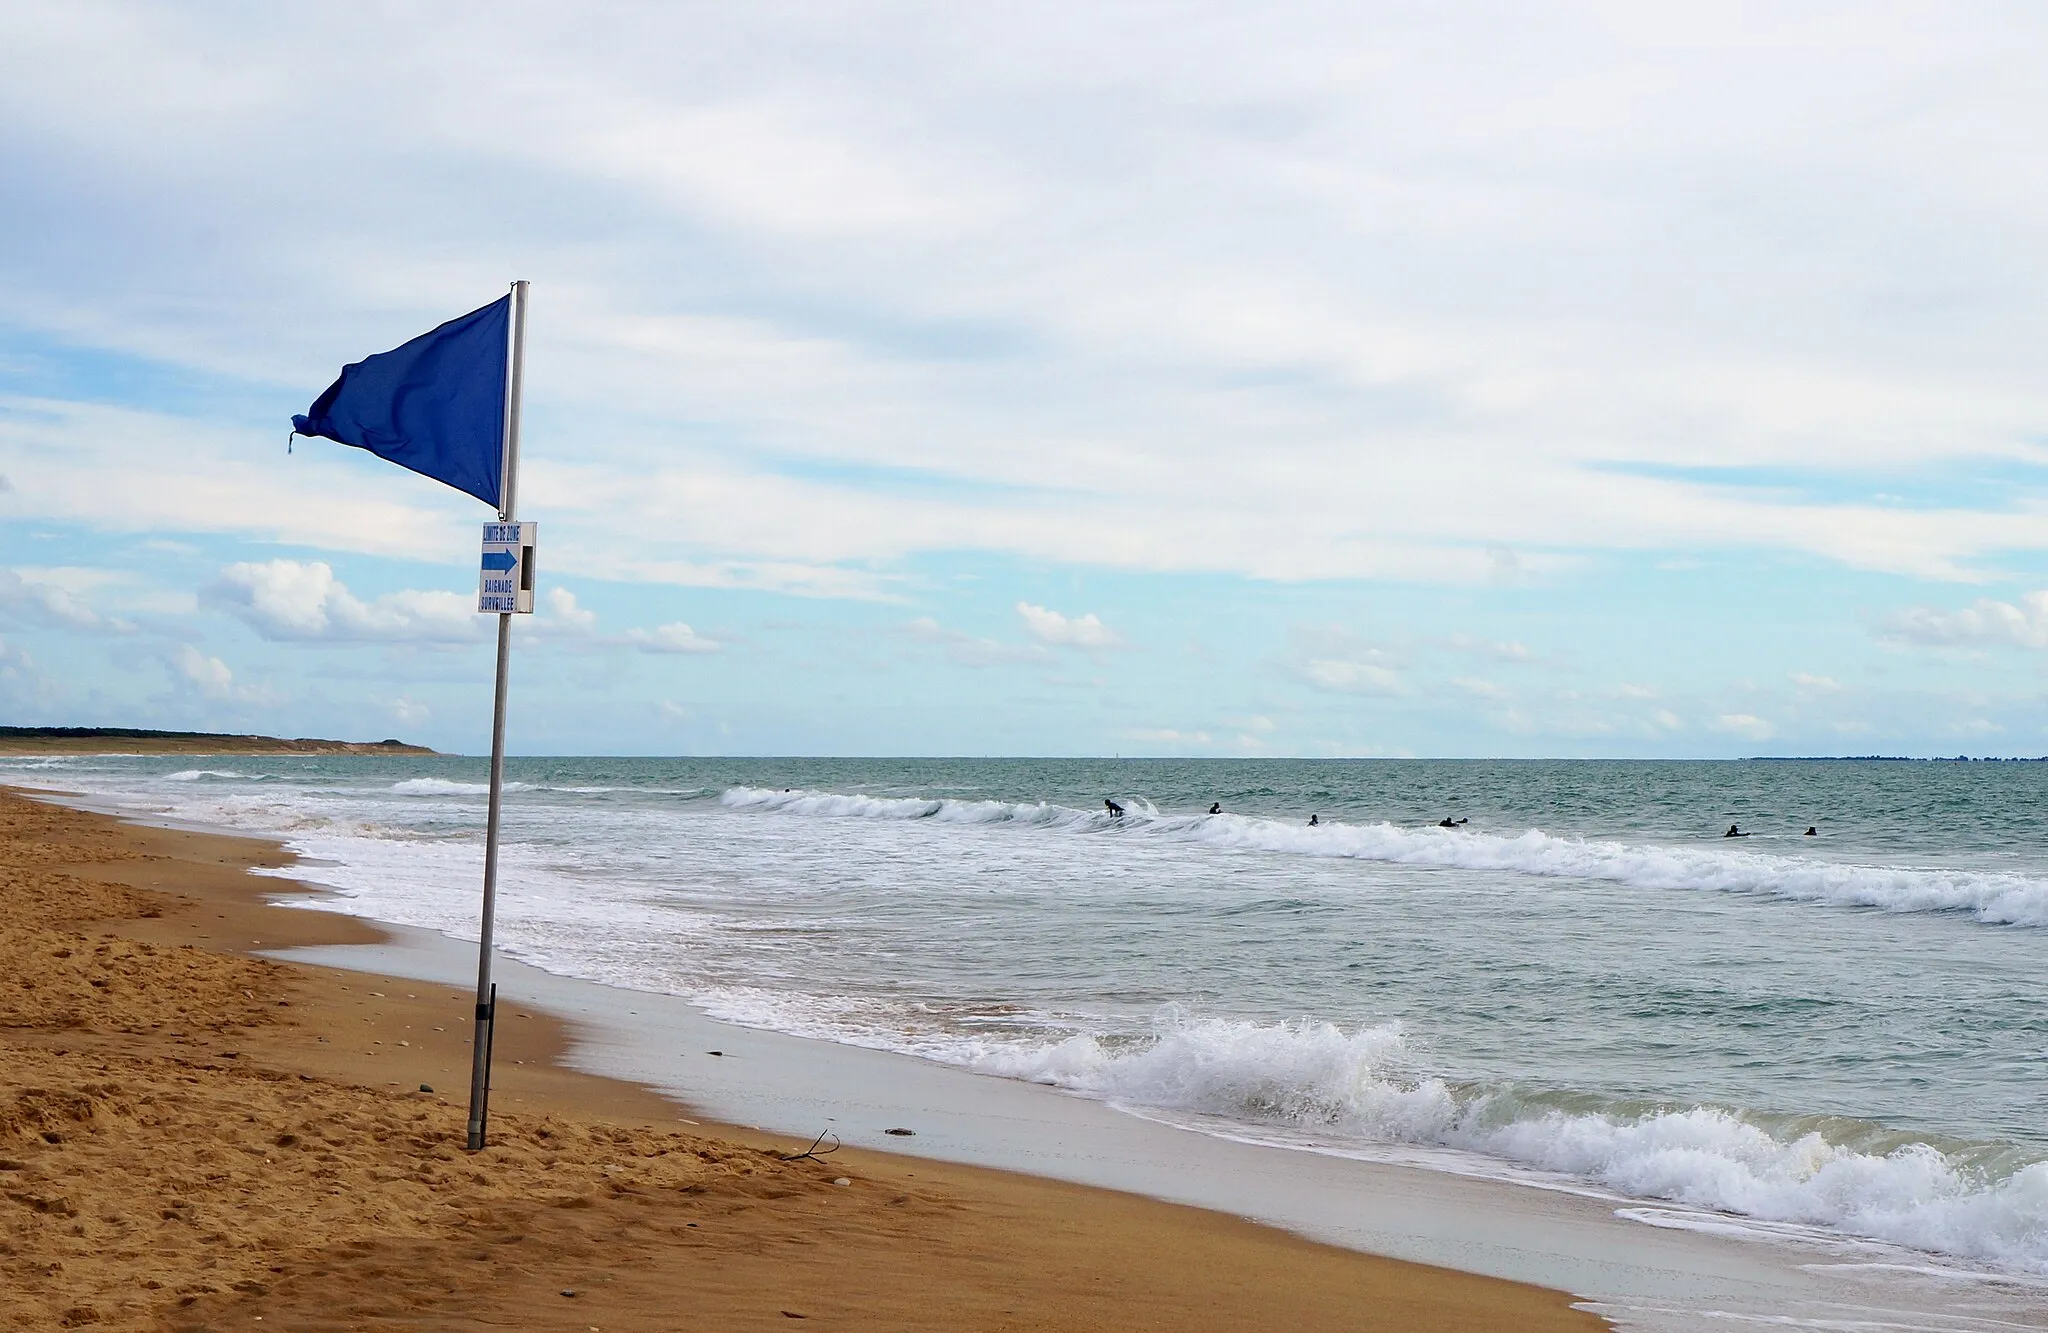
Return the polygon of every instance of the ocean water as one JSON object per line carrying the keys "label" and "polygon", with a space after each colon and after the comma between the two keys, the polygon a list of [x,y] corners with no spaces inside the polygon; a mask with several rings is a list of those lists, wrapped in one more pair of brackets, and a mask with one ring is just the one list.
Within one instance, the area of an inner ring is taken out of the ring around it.
{"label": "ocean water", "polygon": [[[2048,1276],[2048,763],[532,759],[510,761],[499,938],[508,953],[562,974],[684,996],[726,1021],[918,1055],[995,1076],[1032,1080],[1206,1131],[1641,1200],[1644,1215],[1775,1238],[1867,1238],[1961,1267]],[[289,874],[335,890],[326,907],[475,938],[484,809],[482,760],[389,757],[95,758],[0,761],[0,781],[62,789],[161,817],[277,833],[306,859]]]}

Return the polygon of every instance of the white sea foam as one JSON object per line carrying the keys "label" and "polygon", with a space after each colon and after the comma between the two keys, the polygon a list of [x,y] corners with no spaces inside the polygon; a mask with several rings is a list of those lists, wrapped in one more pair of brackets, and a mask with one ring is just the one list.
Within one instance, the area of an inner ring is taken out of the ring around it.
{"label": "white sea foam", "polygon": [[1570,1113],[1526,1104],[1508,1090],[1455,1086],[1418,1070],[1396,1025],[1345,1031],[1326,1023],[1269,1024],[1168,1015],[1151,1041],[1119,1048],[1082,1035],[1051,1045],[957,1043],[953,1057],[977,1070],[1051,1084],[1116,1102],[1315,1131],[1343,1140],[1450,1147],[1588,1181],[1633,1198],[1662,1200],[1774,1222],[1819,1226],[2022,1271],[2048,1274],[2048,1161],[1999,1176],[1983,1175],[1921,1142],[1881,1155],[1836,1145],[1814,1132],[1786,1139],[1732,1111],[1698,1106],[1639,1115]]}
{"label": "white sea foam", "polygon": [[1315,827],[1250,816],[1160,815],[1139,798],[1127,798],[1125,818],[1055,805],[898,798],[734,788],[721,798],[728,807],[792,814],[881,819],[929,819],[938,823],[1027,825],[1071,832],[1118,831],[1216,848],[1603,881],[1654,889],[1742,893],[1897,912],[1966,912],[1989,924],[2048,926],[2048,881],[2013,873],[1854,864],[1712,846],[1620,842],[1555,836],[1533,828],[1517,835],[1331,821]]}
{"label": "white sea foam", "polygon": [[[490,789],[489,784],[456,781],[431,777],[423,777],[398,781],[389,789],[394,793],[404,795],[487,795]],[[530,789],[530,783],[508,782],[502,785],[505,791],[518,791]]]}
{"label": "white sea foam", "polygon": [[692,797],[705,795],[705,788],[670,788],[602,785],[508,784],[506,788],[581,795],[625,794],[635,796],[673,796]]}
{"label": "white sea foam", "polygon": [[1141,1111],[1184,1112],[1230,1125],[1308,1133],[1322,1150],[1349,1153],[1380,1147],[1457,1151],[1480,1172],[1527,1180],[1532,1169],[1568,1188],[1596,1187],[1627,1198],[1667,1201],[1702,1213],[1687,1224],[1711,1229],[1713,1215],[1744,1219],[1725,1228],[1766,1240],[1776,1228],[1872,1239],[2021,1272],[2048,1274],[2048,1161],[1988,1174],[1921,1142],[1879,1154],[1832,1142],[1817,1131],[1783,1135],[1735,1110],[1694,1106],[1646,1112],[1562,1110],[1506,1087],[1452,1083],[1425,1070],[1396,1024],[1346,1030],[1324,1022],[1263,1023],[1163,1013],[1150,1039],[1115,1041],[1080,1034],[1047,1043],[1013,1031],[1033,1025],[1029,1014],[1007,1020],[1013,1035],[990,1039],[918,1024],[884,999],[818,996],[737,987],[698,997],[713,1017],[923,1056],[985,1073],[1052,1085]]}
{"label": "white sea foam", "polygon": [[1107,822],[1107,810],[1098,815],[1048,803],[1016,803],[943,799],[877,797],[865,795],[807,791],[781,791],[740,787],[725,791],[720,801],[729,808],[765,810],[791,814],[854,818],[908,820],[929,819],[942,823],[973,824],[1015,823],[1057,826],[1077,830],[1097,827]]}

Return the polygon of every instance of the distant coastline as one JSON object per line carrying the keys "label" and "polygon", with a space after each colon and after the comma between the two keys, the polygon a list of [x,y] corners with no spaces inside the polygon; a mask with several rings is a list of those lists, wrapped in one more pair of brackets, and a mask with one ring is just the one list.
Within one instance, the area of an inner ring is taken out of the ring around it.
{"label": "distant coastline", "polygon": [[254,735],[174,731],[110,727],[36,727],[0,726],[0,755],[137,753],[142,754],[391,754],[428,755],[437,752],[392,738],[372,743],[310,738],[284,738]]}

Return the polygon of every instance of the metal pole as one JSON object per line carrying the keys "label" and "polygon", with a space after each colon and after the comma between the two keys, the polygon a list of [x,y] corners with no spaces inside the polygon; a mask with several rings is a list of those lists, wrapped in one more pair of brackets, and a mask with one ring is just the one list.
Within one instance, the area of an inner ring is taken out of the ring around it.
{"label": "metal pole", "polygon": [[500,521],[514,522],[518,472],[518,456],[520,441],[520,413],[523,385],[523,348],[528,282],[518,281],[511,284],[512,306],[512,343],[509,366],[500,514]]}
{"label": "metal pole", "polygon": [[[500,829],[511,614],[501,612],[498,625],[492,743],[473,1047],[473,1064],[467,1128],[467,1149],[476,1152],[485,1146],[490,1061],[495,1027],[495,987],[491,979],[494,918]],[[520,405],[523,375],[523,343],[527,282],[512,283],[512,318],[502,456],[500,522],[515,521]]]}

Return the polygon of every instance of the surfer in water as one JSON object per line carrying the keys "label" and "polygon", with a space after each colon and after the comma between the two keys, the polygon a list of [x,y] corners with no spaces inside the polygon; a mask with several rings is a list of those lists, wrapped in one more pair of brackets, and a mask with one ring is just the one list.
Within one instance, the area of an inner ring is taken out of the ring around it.
{"label": "surfer in water", "polygon": [[1114,819],[1121,819],[1125,813],[1124,807],[1113,800],[1105,798],[1104,803],[1110,817]]}
{"label": "surfer in water", "polygon": [[1318,814],[1312,814],[1308,824],[1309,827],[1318,827],[1320,823]]}
{"label": "surfer in water", "polygon": [[1740,832],[1737,825],[1731,824],[1727,832],[1722,835],[1725,838],[1730,838],[1747,837],[1752,835]]}
{"label": "surfer in water", "polygon": [[1213,803],[1207,813],[1210,815],[1220,815],[1223,811],[1220,802]]}
{"label": "surfer in water", "polygon": [[1817,837],[1817,826],[1810,826],[1802,836],[1809,837]]}
{"label": "surfer in water", "polygon": [[1468,822],[1467,818],[1462,817],[1454,821],[1450,817],[1445,817],[1439,822],[1438,827],[1447,829],[1462,826]]}

